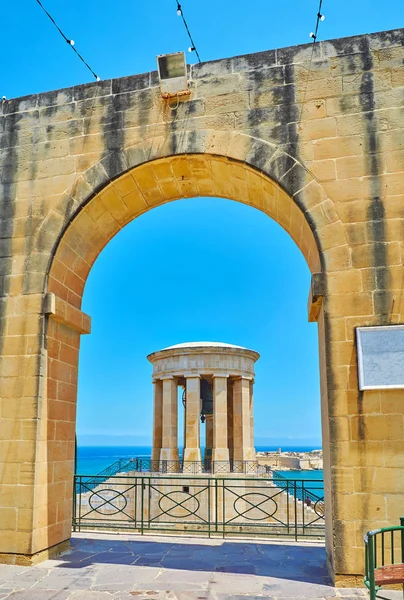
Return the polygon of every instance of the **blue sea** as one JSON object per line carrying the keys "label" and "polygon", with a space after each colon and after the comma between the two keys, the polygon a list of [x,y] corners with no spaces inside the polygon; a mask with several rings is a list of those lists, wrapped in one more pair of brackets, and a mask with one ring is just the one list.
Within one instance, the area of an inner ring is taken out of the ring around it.
{"label": "blue sea", "polygon": [[[81,475],[92,475],[97,474],[121,458],[141,457],[150,458],[151,454],[151,446],[79,446],[77,460],[77,473]],[[292,472],[297,475],[292,478],[302,478],[302,474],[307,474],[307,479],[314,478],[322,479],[322,471],[278,471],[288,478]],[[312,450],[318,448],[299,446],[282,446],[282,451],[296,451],[300,452]],[[257,446],[256,451],[277,451],[279,446]]]}
{"label": "blue sea", "polygon": [[319,497],[323,497],[324,493],[323,470],[294,470],[286,471],[276,470],[273,475],[273,479],[275,480],[278,473],[284,479],[296,481],[296,484],[292,483],[290,490],[292,494],[294,489],[293,485],[296,485],[296,494],[298,498],[302,499],[306,496],[305,491],[309,491]]}

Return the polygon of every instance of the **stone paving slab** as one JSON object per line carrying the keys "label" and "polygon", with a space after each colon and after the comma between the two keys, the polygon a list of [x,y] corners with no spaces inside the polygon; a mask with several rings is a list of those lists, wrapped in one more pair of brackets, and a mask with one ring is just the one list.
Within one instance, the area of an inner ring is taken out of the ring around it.
{"label": "stone paving slab", "polygon": [[[0,565],[0,600],[295,600],[355,600],[369,597],[365,589],[333,588],[327,573],[324,547],[318,543],[297,544],[290,542],[172,537],[143,537],[131,535],[76,533],[72,537],[71,549],[56,559],[46,561],[34,567]],[[379,592],[380,599],[396,600],[403,598],[400,591]]]}

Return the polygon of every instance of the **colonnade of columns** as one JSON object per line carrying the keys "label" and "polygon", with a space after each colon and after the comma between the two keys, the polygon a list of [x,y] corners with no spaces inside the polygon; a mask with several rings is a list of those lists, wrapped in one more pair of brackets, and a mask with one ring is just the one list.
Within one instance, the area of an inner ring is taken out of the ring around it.
{"label": "colonnade of columns", "polygon": [[165,376],[154,380],[154,405],[152,461],[179,461],[178,440],[178,385],[185,388],[184,448],[182,457],[184,461],[202,462],[200,432],[201,410],[201,398],[200,383],[201,377],[213,382],[213,414],[206,415],[206,428],[205,457],[219,463],[225,463],[255,460],[253,405],[253,379],[248,377],[236,377],[225,374],[214,374],[210,376],[191,375],[187,376]]}

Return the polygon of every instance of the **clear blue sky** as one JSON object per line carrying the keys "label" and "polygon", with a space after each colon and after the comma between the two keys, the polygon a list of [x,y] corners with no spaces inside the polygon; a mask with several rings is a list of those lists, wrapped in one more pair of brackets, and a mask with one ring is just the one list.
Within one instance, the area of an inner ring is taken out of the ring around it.
{"label": "clear blue sky", "polygon": [[[151,369],[146,354],[174,343],[197,340],[218,340],[251,347],[262,354],[256,368],[256,434],[258,443],[320,444],[319,388],[316,325],[307,323],[307,300],[310,278],[303,256],[285,232],[263,214],[251,208],[223,199],[200,198],[175,202],[153,210],[128,225],[107,246],[93,268],[86,286],[83,309],[93,317],[93,334],[82,338],[79,384],[78,427],[79,440],[106,440],[102,436],[136,436],[129,441],[147,444],[150,440],[152,401]],[[173,0],[108,2],[104,0],[42,0],[66,34],[102,79],[155,70],[155,55],[185,49],[190,45]],[[185,0],[181,3],[202,60],[208,60],[310,42],[309,33],[314,29],[318,0],[294,0],[274,3],[267,0],[200,2]],[[0,94],[10,98],[85,83],[93,78],[65,43],[34,0],[3,4],[1,22],[2,56],[0,75]],[[403,27],[404,7],[402,0],[341,2],[324,0],[322,9],[327,19],[320,24],[319,40]],[[188,62],[193,62],[196,56],[188,54]]]}

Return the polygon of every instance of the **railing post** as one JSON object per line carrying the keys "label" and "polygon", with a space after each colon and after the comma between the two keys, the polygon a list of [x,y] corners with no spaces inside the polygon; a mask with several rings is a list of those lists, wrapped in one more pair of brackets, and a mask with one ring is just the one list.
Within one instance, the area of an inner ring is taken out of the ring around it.
{"label": "railing post", "polygon": [[370,600],[376,600],[375,580],[374,571],[375,566],[374,559],[374,555],[373,536],[369,534],[368,539],[368,567],[369,569],[368,574],[369,582]]}
{"label": "railing post", "polygon": [[[401,535],[401,559],[404,564],[404,529],[402,529],[400,533]],[[403,527],[404,527],[404,517],[400,517],[400,526]]]}
{"label": "railing post", "polygon": [[210,539],[211,535],[211,480],[209,476],[208,481],[208,536]]}
{"label": "railing post", "polygon": [[293,484],[294,490],[294,512],[295,532],[295,540],[297,543],[298,539],[298,524],[297,505],[297,483],[295,479],[294,482],[294,486]]}
{"label": "railing post", "polygon": [[82,478],[80,475],[80,479],[79,490],[80,490],[79,497],[79,515],[78,517],[79,521],[79,525],[78,530],[80,533],[81,523],[81,513],[82,509],[81,504],[82,484]]}
{"label": "railing post", "polygon": [[218,493],[217,478],[215,478],[215,530],[217,533],[218,529]]}
{"label": "railing post", "polygon": [[222,536],[224,540],[225,534],[225,488],[225,479],[223,479],[222,482],[222,527],[223,534]]}
{"label": "railing post", "polygon": [[76,474],[74,474],[73,481],[73,505],[72,509],[73,517],[72,519],[73,531],[76,531]]}
{"label": "railing post", "polygon": [[143,532],[144,526],[144,481],[142,476],[141,481],[141,535],[143,535],[144,531]]}

